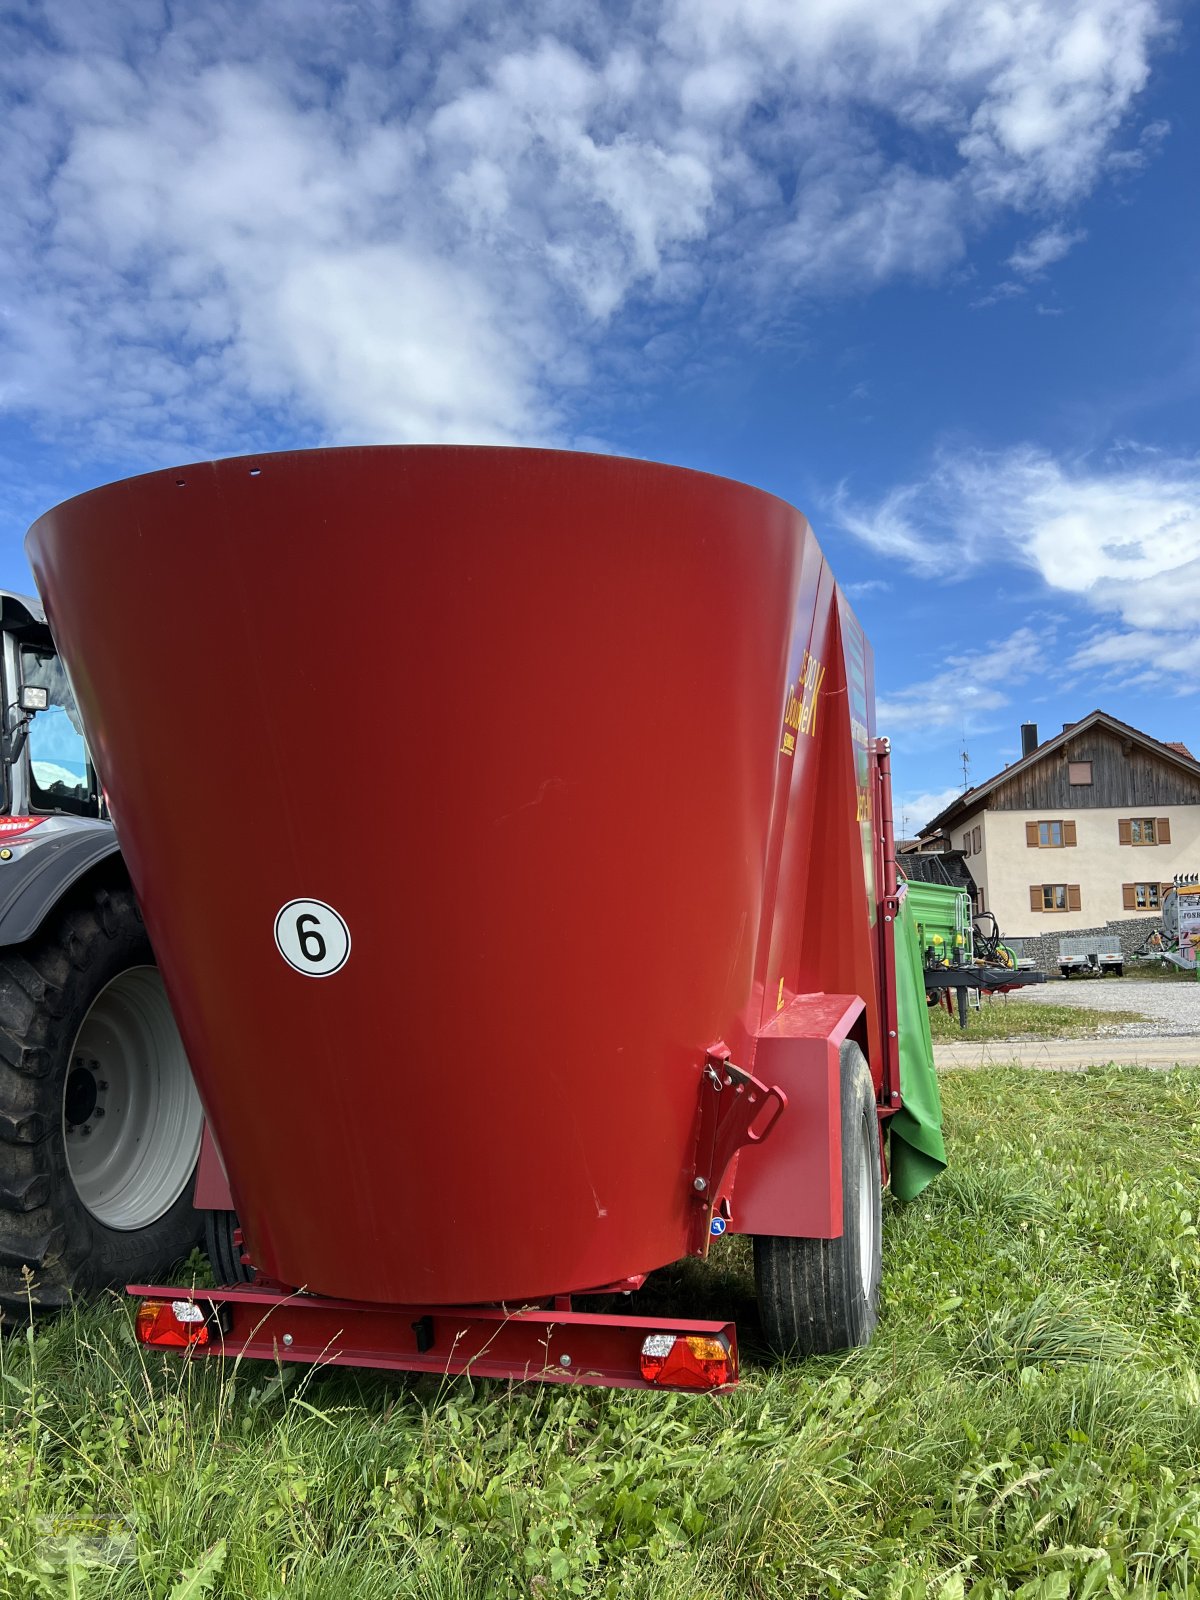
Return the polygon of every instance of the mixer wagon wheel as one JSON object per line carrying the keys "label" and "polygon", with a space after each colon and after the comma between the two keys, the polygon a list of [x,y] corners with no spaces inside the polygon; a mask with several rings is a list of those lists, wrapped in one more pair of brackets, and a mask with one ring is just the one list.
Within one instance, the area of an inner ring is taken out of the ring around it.
{"label": "mixer wagon wheel", "polygon": [[204,1115],[136,901],[128,887],[100,887],[59,908],[25,946],[0,952],[0,1307],[18,1315],[61,1307],[75,1295],[161,1274],[198,1244],[202,1225],[191,1199]]}
{"label": "mixer wagon wheel", "polygon": [[242,1259],[245,1249],[236,1212],[229,1210],[205,1212],[205,1244],[215,1283],[221,1287],[254,1281],[255,1268]]}
{"label": "mixer wagon wheel", "polygon": [[861,1049],[851,1040],[841,1046],[841,1093],[843,1234],[837,1240],[762,1236],[754,1239],[755,1274],[760,1317],[768,1342],[777,1353],[806,1355],[835,1352],[868,1343],[877,1321],[881,1270],[882,1198],[878,1116],[872,1078]]}

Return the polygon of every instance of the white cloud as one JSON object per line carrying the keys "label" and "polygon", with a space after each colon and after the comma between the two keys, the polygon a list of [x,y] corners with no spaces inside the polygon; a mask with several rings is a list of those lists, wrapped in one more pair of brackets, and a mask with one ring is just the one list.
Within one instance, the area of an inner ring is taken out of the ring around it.
{"label": "white cloud", "polygon": [[876,577],[844,585],[845,591],[850,597],[859,597],[874,593],[885,593],[890,591],[892,587],[891,583],[884,579]]}
{"label": "white cloud", "polygon": [[902,837],[914,838],[929,821],[962,795],[963,789],[959,786],[934,791],[912,791],[901,794],[894,800],[893,811],[897,833]]}
{"label": "white cloud", "polygon": [[[31,0],[25,19],[0,24],[0,108],[4,117],[7,203],[0,215],[0,404],[96,450],[257,447],[274,436],[544,441],[569,435],[572,396],[586,392],[595,349],[629,318],[665,303],[735,307],[746,326],[796,312],[796,297],[866,289],[900,276],[935,277],[964,258],[974,237],[1006,208],[1060,210],[1098,182],[1144,84],[1160,21],[1154,0],[999,0],[983,9],[967,0],[652,0],[622,16],[561,0],[505,9],[479,0],[421,0],[414,14],[379,0],[265,0],[251,8],[222,0],[172,8],[147,0],[112,7]],[[1024,249],[1051,260],[1053,227]]]}
{"label": "white cloud", "polygon": [[1087,236],[1084,230],[1069,231],[1057,225],[1043,230],[1027,241],[1010,256],[1008,263],[1017,273],[1025,277],[1035,277],[1041,275],[1045,269],[1063,259],[1075,245],[1083,241]]}
{"label": "white cloud", "polygon": [[[1030,447],[1007,452],[944,451],[923,481],[896,486],[873,507],[856,507],[841,524],[883,554],[894,556],[928,580],[948,580],[943,551],[955,550],[954,577],[984,565],[1030,567],[1058,592],[1078,598],[1094,611],[1119,621],[1096,629],[1072,650],[1059,645],[1060,625],[1042,616],[984,647],[947,657],[935,675],[880,698],[877,725],[911,750],[962,731],[966,737],[991,730],[1011,706],[1013,687],[1054,679],[1061,686],[1189,696],[1200,689],[1192,664],[1200,647],[1200,556],[1193,555],[1200,532],[1200,460],[1178,459],[1125,442],[1108,460],[1064,463]],[[846,509],[849,498],[844,486],[833,505]]]}
{"label": "white cloud", "polygon": [[943,551],[951,540],[960,571],[998,562],[1033,567],[1051,588],[1084,597],[1099,610],[1116,611],[1138,626],[1150,610],[1159,612],[1154,625],[1162,625],[1168,596],[1200,598],[1200,560],[1193,555],[1200,532],[1200,460],[1143,455],[1134,465],[1061,461],[1028,444],[1005,452],[943,450],[924,479],[893,488],[873,507],[854,502],[843,484],[831,502],[840,524],[879,552],[900,557],[921,572],[944,570]]}
{"label": "white cloud", "polygon": [[929,733],[943,729],[960,729],[965,725],[976,726],[981,718],[1009,704],[1009,697],[1001,690],[984,683],[967,681],[960,684],[940,675],[926,683],[910,686],[878,699],[876,709],[877,725],[881,732],[889,736],[903,732]]}
{"label": "white cloud", "polygon": [[1007,637],[946,656],[935,677],[884,696],[877,701],[877,725],[884,734],[908,732],[929,733],[945,729],[972,732],[990,725],[992,715],[1010,704],[1009,688],[1033,678],[1045,668],[1054,645],[1056,631],[1053,623],[1045,622],[1038,630],[1023,625]]}

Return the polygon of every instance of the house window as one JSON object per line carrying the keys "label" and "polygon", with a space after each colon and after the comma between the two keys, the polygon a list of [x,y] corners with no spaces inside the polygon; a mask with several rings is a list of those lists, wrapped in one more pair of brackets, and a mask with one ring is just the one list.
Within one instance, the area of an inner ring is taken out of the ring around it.
{"label": "house window", "polygon": [[1169,845],[1171,841],[1170,819],[1163,817],[1136,817],[1118,819],[1119,844],[1148,846],[1161,845]]}
{"label": "house window", "polygon": [[1160,885],[1156,883],[1136,883],[1122,885],[1123,909],[1131,910],[1152,911],[1161,909],[1161,898]]}
{"label": "house window", "polygon": [[1068,762],[1068,780],[1070,785],[1092,785],[1092,764],[1091,760]]}
{"label": "house window", "polygon": [[983,887],[978,887],[976,893],[976,898],[975,911],[976,915],[983,915],[986,911],[986,907],[985,892]]}
{"label": "house window", "polygon": [[972,831],[972,845],[973,853],[978,854],[981,852],[981,828],[977,825]]}
{"label": "house window", "polygon": [[1076,884],[1039,884],[1030,886],[1030,910],[1041,912],[1056,912],[1077,911],[1081,909],[1081,897],[1080,886]]}
{"label": "house window", "polygon": [[965,855],[970,855],[971,851],[971,836],[969,831],[964,833],[962,841],[962,850]]}
{"label": "house window", "polygon": [[1025,823],[1027,846],[1033,848],[1050,848],[1073,847],[1077,844],[1076,822],[1070,819],[1064,820],[1052,819]]}

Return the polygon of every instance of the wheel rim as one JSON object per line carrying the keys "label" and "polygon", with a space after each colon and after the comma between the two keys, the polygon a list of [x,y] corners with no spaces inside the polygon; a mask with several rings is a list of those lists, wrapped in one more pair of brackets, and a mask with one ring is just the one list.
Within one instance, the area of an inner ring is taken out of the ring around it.
{"label": "wheel rim", "polygon": [[64,1090],[63,1129],[68,1168],[80,1201],[99,1222],[116,1231],[134,1231],[157,1221],[178,1200],[197,1162],[204,1115],[158,969],[142,965],[119,974],[99,993],[76,1035]]}
{"label": "wheel rim", "polygon": [[864,1298],[869,1300],[874,1287],[874,1253],[876,1223],[874,1201],[875,1186],[873,1169],[875,1158],[872,1136],[872,1130],[864,1118],[862,1122],[859,1142],[858,1210],[859,1271]]}

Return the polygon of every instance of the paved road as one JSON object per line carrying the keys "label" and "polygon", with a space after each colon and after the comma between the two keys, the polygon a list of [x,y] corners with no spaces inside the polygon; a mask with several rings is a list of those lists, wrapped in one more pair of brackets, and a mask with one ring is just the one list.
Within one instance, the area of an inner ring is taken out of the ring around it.
{"label": "paved road", "polygon": [[1015,1064],[1052,1070],[1078,1070],[1089,1065],[1115,1063],[1166,1069],[1179,1065],[1200,1066],[1200,1035],[1161,1035],[1157,1037],[1069,1039],[1025,1041],[970,1040],[969,1029],[962,1042],[938,1043],[934,1049],[935,1063],[939,1070],[1004,1066]]}

